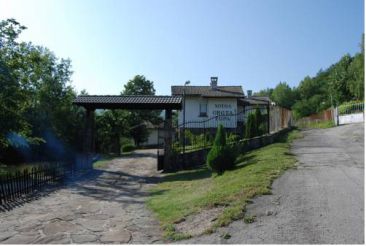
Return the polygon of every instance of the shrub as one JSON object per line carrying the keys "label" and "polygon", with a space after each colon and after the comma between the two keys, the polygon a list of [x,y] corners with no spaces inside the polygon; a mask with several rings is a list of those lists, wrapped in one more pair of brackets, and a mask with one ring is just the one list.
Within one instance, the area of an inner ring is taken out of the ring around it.
{"label": "shrub", "polygon": [[236,163],[235,162],[236,159],[238,155],[237,146],[235,145],[226,145],[224,148],[224,170],[229,170],[234,168]]}
{"label": "shrub", "polygon": [[263,134],[261,130],[262,130],[260,126],[261,126],[262,122],[262,116],[261,112],[259,108],[256,108],[255,112],[254,116],[255,114],[254,120],[255,118],[255,126],[254,124],[255,132],[255,136],[259,136]]}
{"label": "shrub", "polygon": [[127,145],[123,145],[122,148],[122,152],[130,152],[134,150],[135,148],[135,146],[131,144],[125,144]]}
{"label": "shrub", "polygon": [[207,164],[209,169],[219,174],[223,173],[224,169],[223,168],[223,164],[225,161],[223,157],[223,147],[214,145],[209,152],[207,156]]}
{"label": "shrub", "polygon": [[222,174],[225,170],[233,168],[235,164],[236,155],[236,151],[234,151],[234,148],[229,145],[226,145],[226,136],[225,131],[223,125],[220,124],[217,131],[213,145],[210,151],[207,156],[207,164],[209,169],[219,174]]}
{"label": "shrub", "polygon": [[250,113],[248,116],[247,122],[245,128],[245,138],[252,138],[254,137],[263,135],[265,133],[266,127],[264,123],[265,118],[263,117],[259,108],[256,108],[255,112],[254,113]]}
{"label": "shrub", "polygon": [[245,138],[249,138],[247,139],[254,137],[254,129],[255,119],[254,119],[255,117],[253,113],[250,113],[248,116],[248,117],[245,128]]}
{"label": "shrub", "polygon": [[227,137],[227,142],[230,143],[237,142],[239,140],[239,136],[233,133],[230,133]]}

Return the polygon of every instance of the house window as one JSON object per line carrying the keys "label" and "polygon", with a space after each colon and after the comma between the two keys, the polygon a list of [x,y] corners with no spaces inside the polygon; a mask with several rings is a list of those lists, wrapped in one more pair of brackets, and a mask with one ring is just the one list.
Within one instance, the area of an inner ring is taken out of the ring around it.
{"label": "house window", "polygon": [[200,103],[199,105],[200,107],[200,109],[199,113],[200,111],[199,117],[207,117],[207,103]]}

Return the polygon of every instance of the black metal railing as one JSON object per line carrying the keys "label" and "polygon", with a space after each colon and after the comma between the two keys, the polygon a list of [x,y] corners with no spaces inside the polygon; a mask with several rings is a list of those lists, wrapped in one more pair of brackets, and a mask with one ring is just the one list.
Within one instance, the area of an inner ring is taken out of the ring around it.
{"label": "black metal railing", "polygon": [[228,143],[238,141],[244,138],[247,119],[250,114],[254,114],[257,108],[261,111],[262,119],[262,123],[265,129],[268,129],[268,119],[267,121],[268,114],[266,106],[257,106],[248,108],[236,114],[219,115],[200,121],[190,121],[180,124],[174,123],[170,133],[166,133],[166,129],[159,129],[158,140],[161,149],[164,149],[164,137],[168,134],[172,134],[172,150],[177,153],[184,153],[210,147],[212,146],[218,126],[222,124],[226,131]]}
{"label": "black metal railing", "polygon": [[24,169],[23,171],[9,172],[1,176],[0,177],[0,205],[16,200],[24,195],[32,193],[36,190],[38,190],[43,186],[47,184],[53,184],[59,181],[65,177],[66,173],[72,170],[69,166],[62,163],[55,163],[52,165],[44,165],[36,167],[29,169]]}

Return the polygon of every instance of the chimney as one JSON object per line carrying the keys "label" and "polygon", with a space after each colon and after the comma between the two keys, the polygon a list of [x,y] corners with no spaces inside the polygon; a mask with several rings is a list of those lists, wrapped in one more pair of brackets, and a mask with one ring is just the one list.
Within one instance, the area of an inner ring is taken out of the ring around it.
{"label": "chimney", "polygon": [[247,90],[247,96],[249,99],[252,95],[252,90]]}
{"label": "chimney", "polygon": [[217,89],[217,85],[218,77],[211,77],[211,81],[210,86],[211,84],[211,89],[216,90]]}

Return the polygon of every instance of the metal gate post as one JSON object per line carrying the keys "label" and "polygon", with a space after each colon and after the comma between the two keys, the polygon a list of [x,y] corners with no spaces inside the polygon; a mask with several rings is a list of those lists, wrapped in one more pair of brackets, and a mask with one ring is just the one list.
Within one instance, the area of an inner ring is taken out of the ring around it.
{"label": "metal gate post", "polygon": [[172,157],[172,110],[170,109],[166,109],[165,112],[164,132],[165,133],[164,140],[164,171],[169,171],[173,169]]}

